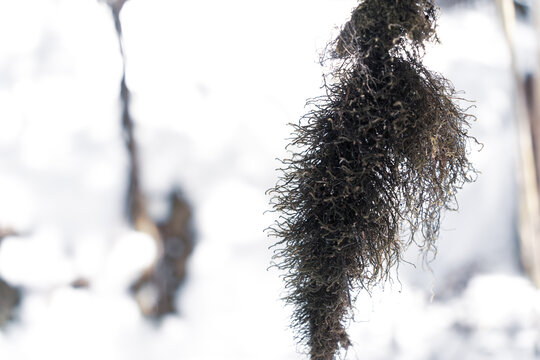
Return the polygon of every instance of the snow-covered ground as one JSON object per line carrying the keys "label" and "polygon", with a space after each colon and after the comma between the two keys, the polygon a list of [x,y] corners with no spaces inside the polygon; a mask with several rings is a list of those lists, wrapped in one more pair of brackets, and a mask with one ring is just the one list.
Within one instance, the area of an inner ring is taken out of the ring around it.
{"label": "snow-covered ground", "polygon": [[[270,2],[239,0],[130,0],[123,11],[128,83],[133,92],[133,110],[142,161],[143,185],[154,218],[165,216],[167,192],[180,187],[193,206],[197,245],[188,266],[188,280],[178,294],[179,315],[167,316],[159,327],[144,320],[126,289],[139,271],[151,262],[155,250],[148,236],[131,231],[123,216],[128,164],[121,136],[118,97],[121,62],[109,8],[95,0],[0,0],[0,226],[14,227],[22,235],[5,239],[0,246],[0,276],[24,290],[17,320],[0,333],[0,359],[209,360],[303,359],[288,328],[290,311],[279,299],[284,292],[277,271],[268,270],[271,254],[263,229],[273,221],[264,192],[276,182],[277,157],[282,157],[290,127],[303,113],[306,98],[321,94],[322,75],[317,56],[357,2],[353,0],[277,0]],[[459,196],[460,212],[445,215],[437,255],[429,270],[401,265],[399,280],[372,294],[358,296],[356,317],[349,330],[355,346],[346,354],[347,359],[540,359],[540,294],[520,272],[516,235],[516,141],[510,56],[492,3],[480,3],[473,7],[447,9],[438,23],[442,45],[429,47],[425,63],[448,76],[476,105],[472,132],[485,146],[480,153],[473,151],[471,157],[482,173],[477,183],[465,187]],[[78,277],[90,279],[89,289],[74,289],[69,284]],[[410,249],[408,259],[420,265],[417,250]]]}

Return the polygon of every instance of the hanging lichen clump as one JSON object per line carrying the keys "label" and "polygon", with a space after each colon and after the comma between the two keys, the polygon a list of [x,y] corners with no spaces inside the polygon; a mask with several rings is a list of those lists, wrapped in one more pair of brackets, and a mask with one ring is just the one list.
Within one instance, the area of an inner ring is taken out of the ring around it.
{"label": "hanging lichen clump", "polygon": [[275,259],[278,267],[284,270],[287,291],[286,301],[294,306],[293,323],[300,341],[308,346],[311,360],[332,360],[340,348],[346,348],[351,344],[344,325],[350,317],[355,292],[362,289],[369,291],[377,283],[387,278],[391,267],[398,262],[404,249],[414,240],[425,251],[432,250],[439,231],[439,221],[442,210],[456,208],[455,194],[465,183],[472,181],[476,172],[467,158],[470,137],[467,132],[470,118],[455,102],[455,92],[449,81],[423,67],[424,42],[437,41],[435,30],[436,8],[431,0],[365,0],[355,9],[336,40],[330,44],[326,56],[332,70],[325,78],[326,96],[309,101],[312,109],[296,126],[291,146],[295,149],[291,157],[285,160],[281,178],[275,188],[271,189],[273,207],[281,216],[271,229],[271,235],[280,238],[275,247]]}

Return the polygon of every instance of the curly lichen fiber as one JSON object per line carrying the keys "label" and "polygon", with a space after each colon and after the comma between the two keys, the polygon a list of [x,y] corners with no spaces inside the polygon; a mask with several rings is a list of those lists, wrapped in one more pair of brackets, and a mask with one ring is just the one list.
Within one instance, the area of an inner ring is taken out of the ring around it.
{"label": "curly lichen fiber", "polygon": [[467,157],[468,144],[472,138],[468,134],[470,116],[456,104],[454,87],[444,77],[425,68],[422,63],[425,41],[437,41],[435,30],[436,8],[431,0],[364,0],[357,7],[335,41],[330,44],[327,57],[332,64],[332,71],[326,75],[325,96],[310,100],[311,109],[294,128],[292,144],[297,150],[290,158],[282,160],[284,164],[278,184],[271,190],[273,209],[282,215],[271,228],[271,234],[279,239],[275,246],[274,258],[278,267],[285,271],[286,301],[294,306],[293,325],[301,342],[308,346],[311,360],[332,360],[340,348],[346,348],[351,344],[344,325],[350,317],[354,294],[361,289],[370,290],[374,285],[387,278],[391,267],[398,262],[404,249],[413,241],[428,249],[432,248],[438,235],[441,211],[456,207],[455,194],[465,183],[473,180],[475,171]]}

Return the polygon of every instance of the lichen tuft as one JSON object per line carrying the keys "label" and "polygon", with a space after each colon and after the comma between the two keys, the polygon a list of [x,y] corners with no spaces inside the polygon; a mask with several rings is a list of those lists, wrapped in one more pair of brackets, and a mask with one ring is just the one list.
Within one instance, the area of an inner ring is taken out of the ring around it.
{"label": "lichen tuft", "polygon": [[370,291],[374,285],[388,278],[390,269],[400,261],[403,250],[414,241],[425,251],[433,250],[438,235],[441,211],[456,208],[456,193],[466,183],[474,180],[476,171],[467,158],[469,142],[476,140],[468,134],[469,124],[473,117],[458,105],[456,93],[451,83],[439,74],[427,70],[422,63],[425,41],[438,41],[435,32],[436,8],[432,0],[364,0],[356,8],[336,39],[329,45],[325,59],[333,69],[325,77],[326,96],[309,100],[311,110],[295,125],[291,147],[295,149],[290,158],[282,160],[284,165],[279,182],[270,191],[273,209],[280,214],[279,220],[270,228],[270,234],[279,239],[274,248],[274,259],[278,267],[283,270],[288,293],[285,300],[294,306],[293,325],[301,342],[307,345],[312,360],[333,360],[339,348],[346,348],[351,344],[344,325],[350,317],[354,295],[360,290]]}

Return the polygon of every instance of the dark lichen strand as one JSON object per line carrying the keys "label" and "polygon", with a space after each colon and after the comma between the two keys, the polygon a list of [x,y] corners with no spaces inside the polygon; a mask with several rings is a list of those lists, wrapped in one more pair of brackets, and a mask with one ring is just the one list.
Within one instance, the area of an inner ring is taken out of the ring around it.
{"label": "dark lichen strand", "polygon": [[456,193],[464,184],[473,180],[476,172],[467,158],[471,137],[467,134],[471,117],[456,103],[456,93],[450,82],[439,74],[427,70],[422,63],[425,41],[438,41],[435,32],[436,8],[431,0],[365,0],[356,8],[336,39],[329,46],[325,57],[332,69],[325,77],[326,95],[309,101],[311,110],[295,126],[291,146],[295,149],[290,158],[282,160],[284,164],[279,183],[271,190],[273,209],[280,214],[279,220],[270,228],[270,234],[279,239],[274,248],[274,262],[284,273],[287,292],[286,301],[294,306],[292,325],[297,331],[298,340],[308,346],[311,360],[332,360],[340,348],[346,348],[351,344],[345,328],[350,318],[355,295],[360,290],[370,291],[375,284],[388,279],[390,269],[400,261],[403,250],[414,241],[425,251],[433,250],[438,233],[441,211],[456,208]]}

